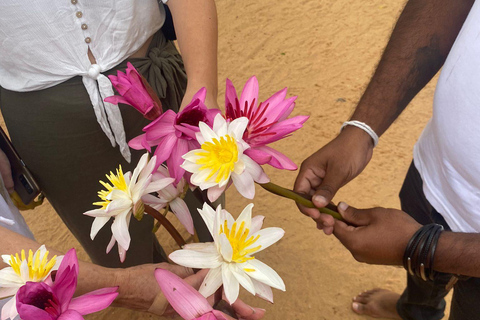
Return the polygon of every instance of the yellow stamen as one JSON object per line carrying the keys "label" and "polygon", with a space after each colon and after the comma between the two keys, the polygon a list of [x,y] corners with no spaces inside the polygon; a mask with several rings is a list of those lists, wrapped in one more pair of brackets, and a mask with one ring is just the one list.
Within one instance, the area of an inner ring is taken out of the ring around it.
{"label": "yellow stamen", "polygon": [[235,164],[238,160],[238,147],[234,138],[228,135],[224,135],[219,140],[215,138],[208,142],[203,143],[201,147],[202,151],[194,153],[196,155],[202,157],[196,161],[196,164],[202,165],[199,170],[209,170],[210,172],[206,180],[211,179],[216,173],[215,182],[218,183],[227,179],[234,170]]}
{"label": "yellow stamen", "polygon": [[24,261],[26,261],[28,269],[28,273],[29,281],[38,282],[43,281],[48,274],[49,274],[56,263],[56,256],[54,256],[49,262],[48,257],[49,253],[47,250],[41,258],[40,253],[38,251],[34,257],[33,251],[29,249],[28,258],[26,258],[25,250],[22,250],[20,255],[20,257],[18,253],[15,256],[11,255],[9,263],[16,274],[21,277],[21,266]]}
{"label": "yellow stamen", "polygon": [[[261,249],[261,245],[251,248],[250,246],[254,244],[260,237],[260,234],[255,237],[251,236],[249,238],[249,229],[245,228],[245,224],[243,221],[237,229],[237,222],[234,222],[231,228],[232,229],[228,228],[228,223],[226,219],[223,225],[220,225],[220,230],[219,234],[224,233],[229,241],[231,246],[233,250],[232,261],[238,263],[242,263],[255,258],[250,256],[249,255]],[[248,269],[254,271],[256,270]]]}
{"label": "yellow stamen", "polygon": [[113,171],[106,175],[107,179],[108,179],[109,183],[99,180],[100,184],[107,190],[102,190],[98,191],[98,196],[103,201],[94,202],[93,205],[101,206],[101,209],[105,210],[108,205],[111,201],[107,199],[108,195],[115,189],[123,191],[128,193],[129,189],[126,183],[123,171],[121,166],[121,164],[114,175]]}

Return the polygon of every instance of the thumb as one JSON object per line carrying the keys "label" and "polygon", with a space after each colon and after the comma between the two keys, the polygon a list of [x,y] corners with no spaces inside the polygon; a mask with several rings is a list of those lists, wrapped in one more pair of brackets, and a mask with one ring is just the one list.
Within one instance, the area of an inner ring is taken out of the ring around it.
{"label": "thumb", "polygon": [[346,203],[341,201],[338,205],[338,211],[341,215],[347,224],[358,227],[360,226],[364,226],[370,224],[370,217],[366,212],[362,212],[365,210],[360,210],[350,206]]}
{"label": "thumb", "polygon": [[315,195],[312,198],[314,205],[320,208],[324,207],[331,202],[334,196],[338,190],[342,185],[343,180],[340,174],[331,173],[328,170],[320,185],[316,189]]}

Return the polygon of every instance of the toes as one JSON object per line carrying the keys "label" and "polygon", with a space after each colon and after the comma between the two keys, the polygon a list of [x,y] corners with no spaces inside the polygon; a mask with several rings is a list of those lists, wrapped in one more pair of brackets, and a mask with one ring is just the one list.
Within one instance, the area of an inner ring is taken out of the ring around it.
{"label": "toes", "polygon": [[352,308],[355,313],[360,314],[364,314],[365,312],[365,305],[361,303],[355,302],[352,303]]}
{"label": "toes", "polygon": [[368,303],[369,299],[369,297],[365,295],[359,295],[353,298],[353,302],[355,302],[359,303],[364,304]]}

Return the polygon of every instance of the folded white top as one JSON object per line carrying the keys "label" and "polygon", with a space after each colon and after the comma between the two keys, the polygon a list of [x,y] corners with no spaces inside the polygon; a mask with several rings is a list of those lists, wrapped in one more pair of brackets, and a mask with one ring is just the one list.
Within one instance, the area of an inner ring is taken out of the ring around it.
{"label": "folded white top", "polygon": [[438,81],[434,98],[433,115],[423,132],[414,149],[414,162],[421,175],[423,182],[423,189],[428,200],[432,205],[444,218],[453,231],[460,232],[480,232],[480,92],[480,2],[476,1],[473,6],[448,56]]}
{"label": "folded white top", "polygon": [[[163,25],[166,16],[163,7],[155,0],[46,0],[39,1],[14,0],[1,0],[0,5],[0,86],[8,90],[24,92],[49,88],[76,76],[83,76],[83,82],[92,102],[98,122],[114,146],[117,141],[123,156],[129,160],[130,154],[126,141],[120,112],[117,106],[103,102],[104,98],[113,94],[111,83],[101,72],[111,69],[134,53]],[[89,47],[97,63],[92,66],[87,55]]]}

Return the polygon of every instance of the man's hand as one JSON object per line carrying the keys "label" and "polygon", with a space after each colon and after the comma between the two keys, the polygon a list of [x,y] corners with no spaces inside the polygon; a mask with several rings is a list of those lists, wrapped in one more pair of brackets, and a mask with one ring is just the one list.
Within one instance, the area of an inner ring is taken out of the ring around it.
{"label": "man's hand", "polygon": [[393,209],[377,208],[360,210],[349,206],[343,202],[338,205],[339,212],[348,224],[338,220],[335,221],[334,234],[351,253],[357,261],[371,264],[394,265],[402,265],[403,255],[407,246],[408,242],[421,225],[403,211]]}
{"label": "man's hand", "polygon": [[[339,189],[360,174],[369,162],[373,153],[373,142],[371,138],[367,133],[360,129],[352,126],[347,126],[335,139],[313,154],[302,163],[299,173],[295,182],[294,190],[297,192],[311,195],[314,205],[320,208],[324,207],[330,202]],[[308,208],[299,205],[299,209],[305,214],[313,218],[317,223],[318,228],[324,230],[325,234],[332,234],[334,226],[334,220],[330,215],[322,214],[316,209]]]}

